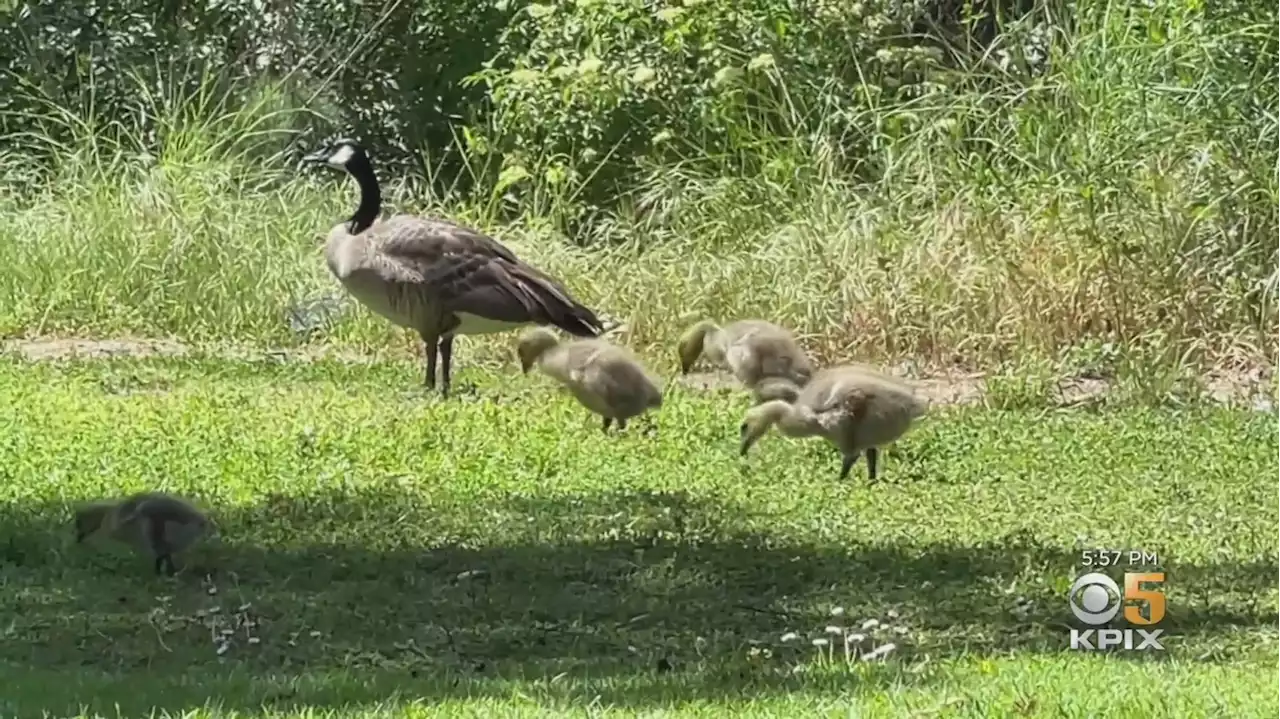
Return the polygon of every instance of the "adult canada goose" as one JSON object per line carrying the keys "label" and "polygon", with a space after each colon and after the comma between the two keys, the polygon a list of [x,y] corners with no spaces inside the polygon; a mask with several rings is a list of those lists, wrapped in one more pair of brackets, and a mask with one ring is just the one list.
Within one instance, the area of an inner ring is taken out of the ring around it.
{"label": "adult canada goose", "polygon": [[548,329],[540,327],[528,330],[521,335],[517,349],[523,373],[536,365],[544,373],[566,387],[584,407],[603,417],[603,430],[607,432],[615,420],[619,430],[624,430],[630,418],[662,405],[662,392],[657,382],[644,368],[631,353],[602,339],[582,339],[563,342]]}
{"label": "adult canada goose", "polygon": [[578,337],[597,337],[604,328],[595,313],[574,299],[559,282],[522,261],[500,242],[479,232],[445,220],[398,214],[382,220],[380,187],[367,154],[355,141],[346,138],[306,156],[303,161],[323,164],[347,171],[360,186],[360,204],[350,219],[330,228],[324,251],[329,269],[345,288],[365,306],[393,322],[418,332],[424,344],[426,357],[425,386],[435,388],[437,353],[441,364],[441,394],[446,397],[450,390],[453,341],[457,335],[502,332],[527,324],[552,325]]}
{"label": "adult canada goose", "polygon": [[679,340],[678,349],[682,374],[687,374],[703,354],[714,364],[727,369],[747,388],[753,391],[758,403],[777,399],[792,400],[814,373],[812,362],[795,340],[791,332],[773,323],[756,319],[736,321],[722,327],[709,320],[702,320],[688,328]]}
{"label": "adult canada goose", "polygon": [[859,456],[866,451],[869,480],[875,480],[877,475],[878,448],[899,438],[909,429],[913,422],[927,411],[928,404],[901,381],[860,365],[846,365],[819,370],[793,401],[773,400],[756,405],[746,412],[740,431],[740,455],[745,456],[752,445],[775,424],[783,434],[794,437],[822,436],[841,452],[843,460],[839,478],[845,479]]}
{"label": "adult canada goose", "polygon": [[172,575],[176,570],[172,555],[183,551],[202,536],[217,530],[205,515],[185,500],[158,492],[146,492],[133,495],[121,500],[93,502],[79,507],[75,512],[76,542],[80,543],[92,536],[100,536],[129,545],[153,558],[155,572],[160,573],[166,569]]}

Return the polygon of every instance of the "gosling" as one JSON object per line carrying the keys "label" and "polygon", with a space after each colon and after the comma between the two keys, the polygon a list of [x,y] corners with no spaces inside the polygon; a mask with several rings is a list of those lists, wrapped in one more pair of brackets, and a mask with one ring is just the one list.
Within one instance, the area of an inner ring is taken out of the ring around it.
{"label": "gosling", "polygon": [[793,437],[821,436],[837,448],[843,457],[839,480],[845,480],[861,453],[866,452],[869,480],[875,481],[877,477],[878,448],[898,439],[928,410],[928,402],[914,394],[911,388],[901,381],[861,365],[845,365],[819,370],[791,403],[772,399],[748,409],[740,428],[740,456],[746,456],[751,446],[775,424],[782,434]]}
{"label": "gosling", "polygon": [[731,372],[740,383],[753,392],[758,404],[774,400],[793,401],[814,372],[811,360],[797,342],[791,332],[773,323],[756,319],[737,321],[721,327],[709,320],[703,320],[691,326],[679,339],[678,350],[682,374],[687,374],[704,353],[710,362]]}
{"label": "gosling", "polygon": [[99,501],[81,506],[75,511],[76,543],[81,543],[89,537],[100,536],[129,545],[137,551],[153,557],[155,573],[176,574],[173,555],[182,552],[204,535],[216,533],[216,528],[206,516],[185,500],[158,492],[144,492],[119,500]]}
{"label": "gosling", "polygon": [[563,342],[547,328],[538,327],[526,331],[520,337],[517,347],[522,372],[527,373],[535,365],[545,374],[560,383],[588,410],[603,417],[603,431],[607,432],[615,421],[619,430],[625,430],[628,420],[643,413],[660,408],[662,404],[662,392],[658,383],[628,351],[601,339],[579,339]]}

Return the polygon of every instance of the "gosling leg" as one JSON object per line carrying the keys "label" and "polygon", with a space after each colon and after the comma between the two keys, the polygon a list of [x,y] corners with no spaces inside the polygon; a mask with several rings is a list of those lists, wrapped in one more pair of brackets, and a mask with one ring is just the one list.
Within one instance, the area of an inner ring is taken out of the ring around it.
{"label": "gosling leg", "polygon": [[868,476],[870,481],[875,481],[877,477],[877,471],[878,449],[874,447],[866,449],[867,464],[868,466]]}
{"label": "gosling leg", "polygon": [[164,521],[151,520],[147,522],[146,531],[152,550],[155,555],[154,571],[158,574],[166,574],[171,576],[177,572],[171,555],[171,548],[165,534]]}

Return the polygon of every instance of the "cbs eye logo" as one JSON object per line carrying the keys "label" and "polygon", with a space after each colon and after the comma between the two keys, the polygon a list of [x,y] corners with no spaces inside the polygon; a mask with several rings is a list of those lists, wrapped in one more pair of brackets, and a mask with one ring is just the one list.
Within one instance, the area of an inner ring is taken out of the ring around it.
{"label": "cbs eye logo", "polygon": [[[1096,626],[1105,624],[1113,620],[1123,607],[1124,619],[1132,625],[1155,625],[1164,619],[1166,611],[1166,597],[1160,590],[1143,588],[1144,583],[1164,584],[1165,576],[1163,572],[1143,573],[1125,572],[1123,595],[1117,584],[1105,574],[1094,572],[1079,576],[1072,585],[1068,595],[1069,605],[1075,617],[1085,624]],[[1141,604],[1126,604],[1131,601],[1141,602],[1147,607],[1147,614],[1143,616]]]}

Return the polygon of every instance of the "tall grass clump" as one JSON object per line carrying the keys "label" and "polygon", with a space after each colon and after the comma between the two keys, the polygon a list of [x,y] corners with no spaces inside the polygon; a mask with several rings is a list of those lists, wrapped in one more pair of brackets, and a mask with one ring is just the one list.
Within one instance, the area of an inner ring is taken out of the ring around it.
{"label": "tall grass clump", "polygon": [[[825,81],[775,56],[725,53],[712,77],[711,102],[685,103],[660,80],[681,70],[662,67],[658,51],[637,67],[633,41],[538,49],[541,72],[527,56],[492,82],[500,105],[497,136],[520,145],[502,160],[521,177],[559,176],[573,136],[557,136],[553,119],[616,129],[621,107],[648,99],[660,119],[643,125],[654,150],[635,159],[638,186],[610,221],[593,225],[596,237],[619,239],[634,255],[617,265],[623,306],[646,308],[637,323],[659,335],[679,309],[719,315],[768,312],[810,334],[822,355],[907,355],[937,363],[992,363],[1032,353],[1057,359],[1090,347],[1122,347],[1159,363],[1212,363],[1274,357],[1276,271],[1276,8],[1257,4],[1209,9],[1196,4],[1155,2],[1142,7],[1082,1],[1067,25],[1046,11],[1022,17],[977,51],[962,48],[941,31],[908,45],[889,35],[868,39],[852,68],[835,65]],[[583,88],[604,84],[620,99],[598,111],[599,99]],[[573,28],[552,22],[536,34],[544,46]],[[718,122],[724,132],[709,140],[688,126]],[[886,15],[872,25],[889,28],[896,18]]]}
{"label": "tall grass clump", "polygon": [[[402,210],[431,209],[488,231],[567,282],[584,301],[628,323],[630,343],[668,347],[689,316],[767,316],[796,328],[822,361],[851,357],[984,367],[1030,357],[1129,366],[1133,361],[1199,366],[1276,360],[1276,8],[1248,2],[1213,8],[1161,0],[1141,6],[1079,1],[1067,24],[1042,7],[975,45],[927,12],[871,3],[827,8],[813,17],[759,0],[729,23],[727,4],[713,1],[656,9],[627,2],[518,7],[491,61],[466,84],[484,89],[484,111],[458,117],[452,129],[467,178],[441,178],[440,148],[421,147],[415,157],[429,180],[384,176],[391,204]],[[292,342],[285,311],[298,298],[336,289],[319,256],[320,236],[354,207],[354,185],[336,176],[303,175],[294,168],[298,106],[284,90],[140,92],[131,113],[46,101],[39,126],[11,138],[0,203],[0,333],[161,333],[201,341]],[[328,342],[386,345],[398,332],[356,310],[326,333]],[[13,160],[30,155],[43,159],[34,171]]]}
{"label": "tall grass clump", "polygon": [[62,332],[133,333],[202,339],[259,337],[267,341],[281,337],[280,309],[291,294],[319,278],[312,270],[317,228],[307,210],[324,205],[324,192],[305,184],[281,179],[283,129],[292,110],[282,109],[270,88],[263,88],[256,101],[232,108],[208,91],[213,83],[195,84],[196,92],[155,92],[138,77],[134,113],[120,117],[102,116],[88,97],[81,107],[69,108],[45,102],[38,126],[11,139],[23,151],[10,154],[10,185],[0,217],[0,261],[7,268],[0,286],[0,301],[5,307],[0,327],[5,334]]}

